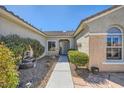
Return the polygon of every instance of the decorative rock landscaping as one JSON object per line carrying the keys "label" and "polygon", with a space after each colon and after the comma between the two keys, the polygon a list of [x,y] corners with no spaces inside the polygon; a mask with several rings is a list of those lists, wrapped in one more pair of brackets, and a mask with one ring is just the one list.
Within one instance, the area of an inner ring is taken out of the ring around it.
{"label": "decorative rock landscaping", "polygon": [[[46,77],[47,74],[53,65],[55,65],[58,59],[58,57],[57,57],[54,59],[51,58],[47,56],[46,56],[41,59],[37,60],[36,65],[36,67],[28,69],[21,69],[19,70],[20,74],[20,83],[19,87],[23,88],[30,87],[34,88],[39,86],[41,83],[43,88],[43,85],[45,88],[45,84],[46,83],[42,84],[44,82],[41,82],[45,79],[43,78],[50,78],[48,76]],[[49,74],[51,74],[50,72]]]}
{"label": "decorative rock landscaping", "polygon": [[114,73],[102,72],[97,73],[99,74],[94,74],[88,71],[87,69],[81,68],[75,71],[75,67],[74,65],[70,63],[71,70],[72,72],[72,76],[75,89],[76,88],[120,88],[124,87],[124,73]]}

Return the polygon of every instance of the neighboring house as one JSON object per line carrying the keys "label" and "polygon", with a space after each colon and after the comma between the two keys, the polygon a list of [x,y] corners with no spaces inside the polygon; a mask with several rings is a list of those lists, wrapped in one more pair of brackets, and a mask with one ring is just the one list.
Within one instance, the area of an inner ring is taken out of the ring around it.
{"label": "neighboring house", "polygon": [[101,12],[96,14],[81,21],[75,32],[68,31],[66,32],[56,31],[46,32],[42,32],[37,29],[20,18],[7,10],[3,7],[0,7],[0,34],[2,35],[15,34],[22,36],[20,37],[28,37],[33,38],[39,40],[42,45],[45,46],[45,50],[44,55],[53,55],[66,54],[68,49],[71,48],[77,48],[79,51],[84,52],[88,54],[90,59],[89,62],[89,69],[93,66],[99,67],[100,71],[124,71],[124,34],[124,6],[113,6],[113,7]]}

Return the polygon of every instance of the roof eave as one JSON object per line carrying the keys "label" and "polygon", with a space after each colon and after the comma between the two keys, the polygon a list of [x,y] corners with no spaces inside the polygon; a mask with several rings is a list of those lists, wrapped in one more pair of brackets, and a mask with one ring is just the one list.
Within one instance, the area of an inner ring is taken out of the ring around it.
{"label": "roof eave", "polygon": [[8,11],[4,6],[0,6],[0,9],[1,13],[0,11],[1,17],[3,14],[3,17],[7,16],[8,18],[13,20],[25,26],[30,29],[31,29],[36,32],[42,35],[43,36],[47,37],[47,35],[43,32],[42,32],[38,29],[25,21],[21,18],[17,16],[12,12]]}
{"label": "roof eave", "polygon": [[[110,14],[112,12],[115,11],[123,7],[124,7],[124,6],[121,5],[116,5],[107,9],[102,11],[92,16],[91,18],[89,17],[81,21],[77,28],[76,28],[75,32],[73,33],[74,37],[76,37],[78,33],[80,33],[80,31],[82,31],[82,30],[85,26],[82,25],[87,24],[103,16],[107,15],[108,13],[105,12],[111,11],[111,12],[109,12]],[[83,27],[82,29],[79,28]],[[106,14],[105,14],[106,13]],[[80,29],[80,30],[79,29]]]}
{"label": "roof eave", "polygon": [[85,22],[84,24],[81,20],[81,22],[74,33],[73,34],[74,37],[76,37],[80,32],[84,30],[87,25]]}
{"label": "roof eave", "polygon": [[59,36],[47,35],[47,37],[50,37],[53,38],[55,37],[60,38],[58,37],[63,38],[71,38],[75,36],[71,35],[73,36]]}

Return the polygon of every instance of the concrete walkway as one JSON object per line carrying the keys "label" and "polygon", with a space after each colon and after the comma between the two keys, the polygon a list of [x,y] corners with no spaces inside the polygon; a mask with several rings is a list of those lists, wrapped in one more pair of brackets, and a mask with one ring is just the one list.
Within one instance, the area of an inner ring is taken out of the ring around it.
{"label": "concrete walkway", "polygon": [[53,72],[52,73],[52,74],[47,84],[46,88],[73,88],[74,87],[71,74],[70,68],[67,58],[67,56],[60,56],[59,61],[56,65]]}

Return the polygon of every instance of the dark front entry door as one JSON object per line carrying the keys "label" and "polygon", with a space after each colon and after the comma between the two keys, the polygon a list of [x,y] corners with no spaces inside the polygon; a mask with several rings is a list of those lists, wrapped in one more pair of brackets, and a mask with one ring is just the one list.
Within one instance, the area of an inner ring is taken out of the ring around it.
{"label": "dark front entry door", "polygon": [[70,47],[69,42],[68,40],[62,40],[64,41],[60,41],[60,54],[66,55],[69,48]]}

